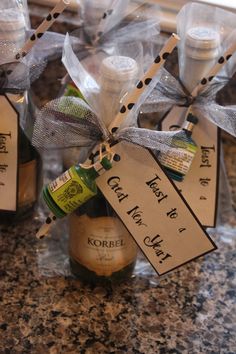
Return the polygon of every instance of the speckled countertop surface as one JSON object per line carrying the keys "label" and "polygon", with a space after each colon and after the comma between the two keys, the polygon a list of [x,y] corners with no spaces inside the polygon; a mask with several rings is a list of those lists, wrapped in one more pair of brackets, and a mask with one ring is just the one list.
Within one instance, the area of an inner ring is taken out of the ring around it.
{"label": "speckled countertop surface", "polygon": [[49,353],[120,353],[151,353],[179,353],[183,354],[194,353],[221,353],[234,354],[236,350],[235,336],[236,332],[236,256],[235,252],[236,240],[236,231],[230,228],[219,228],[213,237],[219,247],[217,251],[182,268],[165,278],[158,280],[149,268],[140,266],[134,278],[120,286],[107,288],[101,287],[90,288],[69,276],[45,276],[40,265],[40,251],[34,237],[34,233],[39,223],[30,220],[16,227],[1,228],[0,250],[1,254],[0,286],[1,290],[0,337],[0,353],[34,353],[38,354]]}
{"label": "speckled countertop surface", "polygon": [[[236,354],[236,241],[235,214],[229,215],[228,219],[230,225],[218,227],[210,233],[218,246],[218,250],[183,267],[164,278],[158,278],[144,260],[139,259],[134,278],[121,285],[106,288],[98,286],[93,288],[84,285],[70,275],[68,269],[66,252],[64,249],[63,228],[59,228],[62,235],[54,235],[49,243],[45,242],[39,245],[34,236],[36,230],[40,224],[40,218],[36,212],[35,217],[16,226],[0,226],[0,353],[7,354],[24,353],[37,354],[82,353],[91,354],[108,353],[121,354],[125,353],[146,354],[160,353],[199,354]],[[234,204],[236,206],[236,151],[235,140],[225,136],[224,141],[225,158]],[[49,97],[55,95],[58,86],[53,84],[52,76],[56,63],[51,63],[40,82],[36,83],[34,89],[41,105],[48,98],[42,94],[42,84],[47,76],[52,80]],[[45,268],[48,246],[60,255],[60,263],[53,264],[54,260]],[[63,67],[56,72],[64,76]],[[50,267],[57,270],[57,275],[53,271],[49,272]]]}

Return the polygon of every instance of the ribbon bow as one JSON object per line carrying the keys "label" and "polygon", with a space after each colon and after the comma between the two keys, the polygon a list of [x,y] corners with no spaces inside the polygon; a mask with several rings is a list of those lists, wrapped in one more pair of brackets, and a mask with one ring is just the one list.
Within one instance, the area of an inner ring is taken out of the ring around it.
{"label": "ribbon bow", "polygon": [[180,82],[164,69],[162,69],[159,80],[155,88],[151,93],[146,101],[142,106],[141,109],[143,113],[152,112],[168,112],[174,105],[187,107],[191,105],[195,115],[199,117],[203,117],[209,120],[220,128],[232,135],[236,137],[236,105],[224,106],[219,105],[215,100],[217,92],[225,86],[228,81],[228,78],[217,76],[207,88],[201,92],[198,96],[193,98],[186,90]]}
{"label": "ribbon bow", "polygon": [[91,150],[95,145],[103,144],[107,142],[110,144],[115,141],[124,141],[154,150],[165,152],[170,151],[181,157],[184,153],[181,149],[172,148],[172,140],[176,133],[172,131],[157,131],[135,127],[124,126],[116,131],[115,133],[111,134],[102,121],[81,98],[73,97],[63,97],[49,102],[36,116],[32,141],[33,145],[40,150],[61,149],[76,147],[85,147]]}
{"label": "ribbon bow", "polygon": [[[43,37],[21,61],[14,61],[0,64],[0,94],[9,93],[17,94],[29,89],[32,83],[39,78],[46,66],[49,59],[53,57],[55,59],[60,56],[61,56],[65,38],[65,35],[51,32],[46,32]],[[80,45],[80,41],[76,37],[71,37],[71,41],[76,49]],[[1,48],[4,54],[4,48],[8,49],[8,41],[1,40]],[[27,38],[30,38],[34,31],[29,29],[27,32]],[[16,52],[18,48],[14,48],[14,52]]]}
{"label": "ribbon bow", "polygon": [[45,67],[46,63],[41,63],[38,65],[36,64],[29,68],[25,63],[21,62],[11,62],[0,65],[0,94],[10,93],[15,94],[19,94],[29,89],[32,82],[38,78]]}

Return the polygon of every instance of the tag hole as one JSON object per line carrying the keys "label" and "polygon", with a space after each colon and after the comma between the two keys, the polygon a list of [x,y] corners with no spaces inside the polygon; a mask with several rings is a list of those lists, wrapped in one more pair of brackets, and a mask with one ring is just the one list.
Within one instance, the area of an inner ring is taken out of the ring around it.
{"label": "tag hole", "polygon": [[113,127],[111,131],[113,133],[115,133],[117,131],[118,127]]}
{"label": "tag hole", "polygon": [[120,155],[116,154],[115,154],[113,158],[115,162],[116,161],[117,162],[121,160],[121,159]]}

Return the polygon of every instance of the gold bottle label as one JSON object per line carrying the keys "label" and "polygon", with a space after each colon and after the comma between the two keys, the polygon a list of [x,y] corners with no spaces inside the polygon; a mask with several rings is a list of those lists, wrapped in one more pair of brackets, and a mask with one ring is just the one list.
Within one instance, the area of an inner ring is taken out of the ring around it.
{"label": "gold bottle label", "polygon": [[37,191],[37,180],[36,171],[37,163],[36,159],[31,161],[23,164],[19,164],[19,172],[18,193],[18,206],[21,207],[32,203],[36,201]]}
{"label": "gold bottle label", "polygon": [[70,233],[69,249],[71,257],[76,261],[90,270],[94,272],[99,276],[110,276],[115,272],[119,271],[134,261],[137,255],[137,246],[129,233],[120,220],[116,217],[106,217],[91,218],[87,215],[77,216],[76,214],[72,214],[69,221]]}

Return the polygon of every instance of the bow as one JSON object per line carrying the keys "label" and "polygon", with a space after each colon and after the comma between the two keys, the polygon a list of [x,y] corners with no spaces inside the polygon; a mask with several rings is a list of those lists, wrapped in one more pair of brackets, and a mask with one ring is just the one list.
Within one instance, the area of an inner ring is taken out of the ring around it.
{"label": "bow", "polygon": [[40,150],[63,149],[74,147],[85,147],[89,148],[107,142],[111,144],[116,141],[124,141],[128,143],[132,143],[146,148],[163,152],[170,151],[181,157],[185,153],[178,149],[172,147],[172,140],[177,132],[172,131],[164,132],[129,126],[125,126],[118,129],[115,133],[111,134],[102,121],[91,109],[86,102],[77,97],[63,97],[48,102],[36,116],[32,141],[33,145]]}
{"label": "bow", "polygon": [[223,88],[229,80],[224,77],[217,76],[207,88],[200,93],[197,97],[193,98],[187,91],[180,82],[164,69],[162,69],[158,82],[155,88],[151,93],[146,101],[142,106],[141,109],[143,113],[169,111],[174,105],[188,107],[191,105],[194,114],[199,117],[203,117],[209,120],[220,128],[232,135],[236,137],[236,105],[222,106],[217,103],[215,99],[217,92]]}

